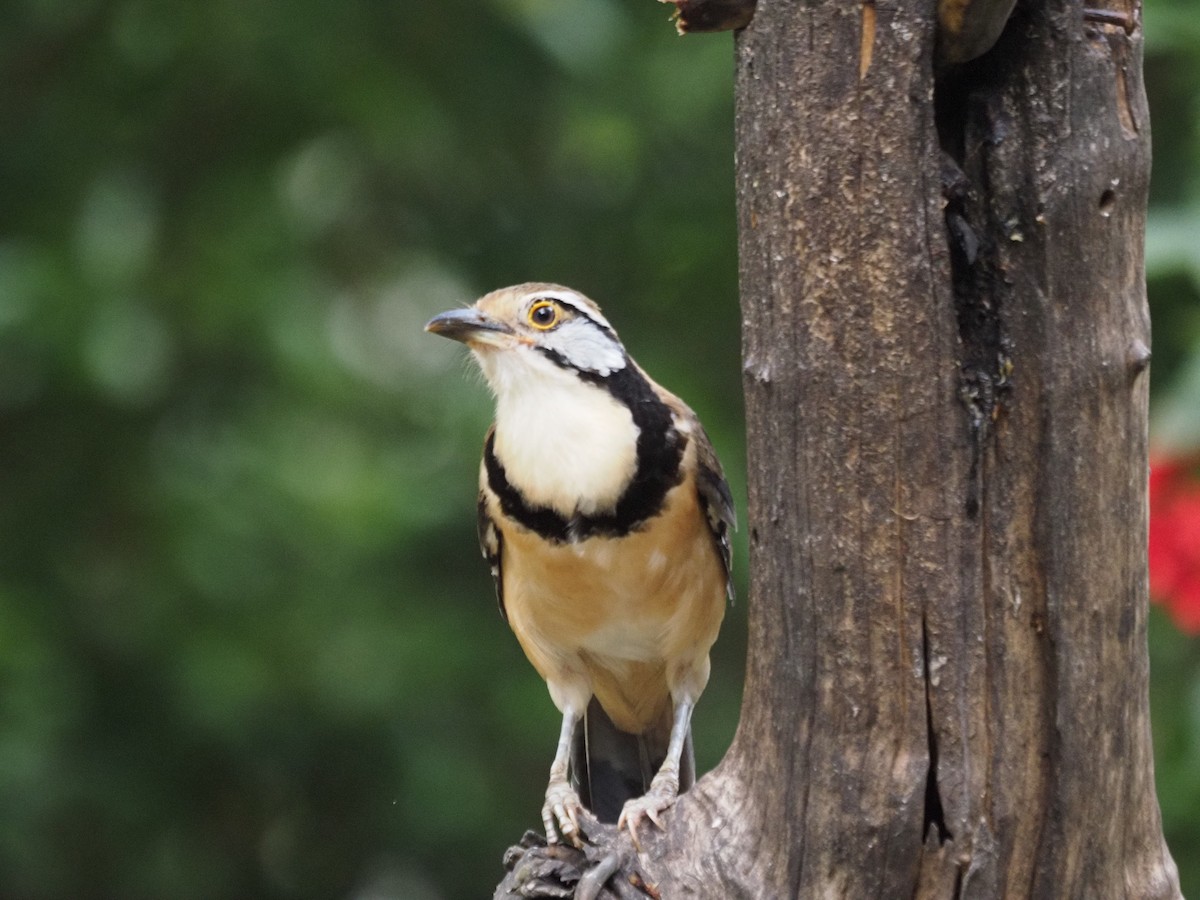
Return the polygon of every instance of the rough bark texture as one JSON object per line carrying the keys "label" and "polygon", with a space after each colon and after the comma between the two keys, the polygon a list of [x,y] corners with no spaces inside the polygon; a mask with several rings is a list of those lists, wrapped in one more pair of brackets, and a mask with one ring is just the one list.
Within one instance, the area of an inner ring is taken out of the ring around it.
{"label": "rough bark texture", "polygon": [[[728,757],[679,803],[634,868],[665,897],[1171,898],[1180,896],[1154,793],[1147,703],[1145,501],[1148,335],[1141,252],[1148,173],[1148,121],[1142,86],[1140,13],[1130,5],[1096,13],[1064,0],[1020,6],[997,47],[974,63],[934,75],[935,3],[759,2],[753,22],[738,37],[738,173],[751,542],[750,653],[742,721]],[[605,831],[598,840],[630,860],[623,839]]]}

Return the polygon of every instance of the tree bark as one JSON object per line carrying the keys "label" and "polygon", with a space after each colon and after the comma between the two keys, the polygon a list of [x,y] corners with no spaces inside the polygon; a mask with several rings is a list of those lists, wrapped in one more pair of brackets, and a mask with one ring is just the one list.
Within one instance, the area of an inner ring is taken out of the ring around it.
{"label": "tree bark", "polygon": [[636,863],[621,837],[597,827],[593,835],[622,860],[611,890],[628,897],[630,875],[667,897],[1021,897],[1172,898],[1180,895],[1154,792],[1147,691],[1146,454],[1148,327],[1142,261],[1149,136],[1142,82],[1140,9],[1127,0],[1097,16],[1077,2],[1049,0],[1020,7],[995,49],[969,65],[935,74],[935,3],[759,2],[754,20],[737,38],[737,167],[749,473],[750,645],[744,707],[735,742],[720,766],[683,797]]}

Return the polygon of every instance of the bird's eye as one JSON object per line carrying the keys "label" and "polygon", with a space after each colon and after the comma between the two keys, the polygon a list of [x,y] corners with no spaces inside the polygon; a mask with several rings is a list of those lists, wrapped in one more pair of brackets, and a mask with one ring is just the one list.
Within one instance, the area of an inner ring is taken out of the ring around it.
{"label": "bird's eye", "polygon": [[531,306],[528,315],[528,320],[536,329],[547,330],[554,327],[559,321],[559,309],[554,303],[544,300],[538,300]]}

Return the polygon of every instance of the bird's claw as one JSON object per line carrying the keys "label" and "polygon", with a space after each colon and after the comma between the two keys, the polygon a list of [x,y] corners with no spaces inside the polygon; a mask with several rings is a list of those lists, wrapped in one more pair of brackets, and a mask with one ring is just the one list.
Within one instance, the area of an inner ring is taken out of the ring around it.
{"label": "bird's claw", "polygon": [[557,843],[560,837],[581,850],[583,845],[579,820],[583,807],[578,795],[566,782],[552,781],[547,788],[542,814],[546,837],[549,843]]}
{"label": "bird's claw", "polygon": [[677,799],[678,789],[673,785],[655,783],[645,795],[626,801],[618,820],[618,829],[626,828],[635,847],[640,853],[642,849],[637,830],[643,819],[647,819],[661,831],[666,829],[660,814],[672,806]]}

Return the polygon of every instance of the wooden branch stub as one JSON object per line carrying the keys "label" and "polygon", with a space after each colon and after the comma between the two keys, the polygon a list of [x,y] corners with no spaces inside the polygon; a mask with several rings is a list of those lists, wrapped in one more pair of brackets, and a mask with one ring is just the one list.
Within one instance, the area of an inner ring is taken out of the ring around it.
{"label": "wooden branch stub", "polygon": [[660,0],[660,2],[669,3],[677,7],[673,16],[677,30],[680,34],[724,31],[744,28],[752,19],[756,4],[755,0]]}
{"label": "wooden branch stub", "polygon": [[653,881],[639,867],[638,857],[627,837],[618,834],[614,827],[602,825],[593,820],[584,824],[589,840],[582,849],[563,844],[549,844],[541,834],[527,830],[518,844],[508,848],[504,855],[503,864],[507,874],[495,891],[493,900],[612,900],[661,900]]}
{"label": "wooden branch stub", "polygon": [[1015,0],[939,0],[938,9],[937,57],[941,64],[956,64],[966,62],[987,52],[997,41],[1015,5]]}

